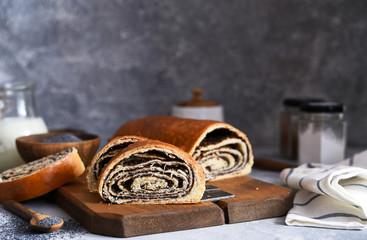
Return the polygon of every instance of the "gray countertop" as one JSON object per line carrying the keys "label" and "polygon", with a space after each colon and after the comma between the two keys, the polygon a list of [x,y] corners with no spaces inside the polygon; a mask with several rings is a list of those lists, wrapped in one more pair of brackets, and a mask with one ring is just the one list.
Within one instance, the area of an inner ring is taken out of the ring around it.
{"label": "gray countertop", "polygon": [[[284,221],[286,217],[282,217],[272,218],[247,222],[204,228],[141,236],[125,239],[144,240],[172,239],[179,240],[198,239],[202,240],[207,239],[262,239],[290,239],[294,240],[301,239],[331,239],[335,240],[340,239],[367,239],[367,230],[342,230],[318,228],[302,227],[287,226]],[[50,196],[43,197],[24,202],[25,205],[33,210],[41,212],[45,214],[55,215],[64,219],[65,223],[61,229],[52,233],[42,234],[38,234],[30,233],[27,228],[27,224],[22,220],[0,207],[0,239],[53,239],[117,239],[113,237],[108,237],[92,234],[87,231],[53,203]],[[279,172],[254,169],[250,176],[266,182],[283,185],[279,177]]]}

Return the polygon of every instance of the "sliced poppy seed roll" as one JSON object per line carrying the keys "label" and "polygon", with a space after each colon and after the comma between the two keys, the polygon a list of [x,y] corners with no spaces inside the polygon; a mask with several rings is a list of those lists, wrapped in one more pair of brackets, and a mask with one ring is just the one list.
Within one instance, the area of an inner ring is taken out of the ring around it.
{"label": "sliced poppy seed roll", "polygon": [[104,167],[102,172],[99,177],[98,186],[98,191],[101,196],[106,202],[120,204],[124,203],[147,204],[166,204],[195,203],[200,201],[205,189],[205,176],[202,167],[188,154],[175,146],[155,140],[148,140],[133,143],[120,152]]}
{"label": "sliced poppy seed roll", "polygon": [[242,132],[230,125],[225,123],[209,120],[205,120],[187,119],[169,116],[152,116],[129,122],[121,126],[115,134],[115,136],[135,135],[158,140],[172,144],[182,149],[191,155],[204,169],[207,181],[245,175],[250,173],[253,163],[253,155],[251,145],[246,135]]}

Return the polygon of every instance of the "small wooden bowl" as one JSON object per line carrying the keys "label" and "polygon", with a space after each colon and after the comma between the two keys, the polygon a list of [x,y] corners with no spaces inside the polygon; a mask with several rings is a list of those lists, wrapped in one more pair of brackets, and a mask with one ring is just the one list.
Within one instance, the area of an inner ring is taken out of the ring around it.
{"label": "small wooden bowl", "polygon": [[[44,157],[53,154],[60,152],[69,148],[73,147],[77,148],[79,155],[85,166],[88,166],[99,147],[100,141],[100,136],[83,132],[67,131],[53,131],[48,133],[42,134],[37,134],[26,136],[16,138],[16,145],[19,153],[22,158],[25,162],[30,162]],[[43,140],[58,135],[66,134],[69,133],[75,136],[83,140],[82,141],[76,142],[47,143],[44,143]]]}

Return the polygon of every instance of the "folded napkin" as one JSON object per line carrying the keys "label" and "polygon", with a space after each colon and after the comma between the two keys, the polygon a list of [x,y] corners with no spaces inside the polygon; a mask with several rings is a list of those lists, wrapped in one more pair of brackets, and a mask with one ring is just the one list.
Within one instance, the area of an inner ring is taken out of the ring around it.
{"label": "folded napkin", "polygon": [[296,168],[291,168],[285,169],[280,173],[280,177],[285,184],[292,188],[299,189],[295,196],[293,208],[288,213],[286,217],[286,225],[306,226],[347,229],[362,229],[367,227],[367,150],[334,165],[329,165],[312,163],[302,165]]}

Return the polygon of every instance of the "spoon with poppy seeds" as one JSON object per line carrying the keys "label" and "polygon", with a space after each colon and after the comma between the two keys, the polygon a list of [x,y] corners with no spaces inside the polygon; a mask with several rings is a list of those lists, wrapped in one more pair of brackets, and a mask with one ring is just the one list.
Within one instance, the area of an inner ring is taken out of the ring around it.
{"label": "spoon with poppy seeds", "polygon": [[13,200],[6,200],[2,202],[4,208],[9,211],[26,220],[29,221],[29,226],[31,230],[36,232],[43,233],[51,232],[61,228],[64,222],[63,220],[57,217],[46,215],[41,214],[31,210],[23,205]]}

